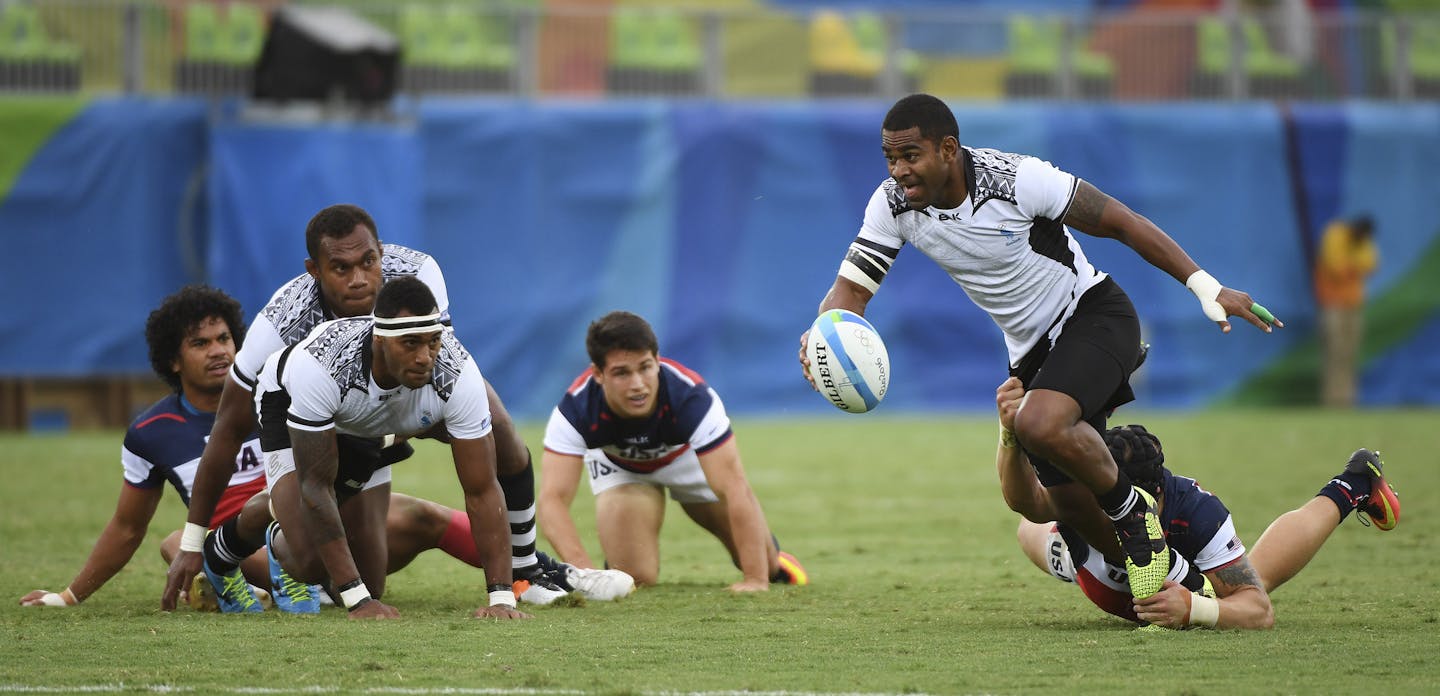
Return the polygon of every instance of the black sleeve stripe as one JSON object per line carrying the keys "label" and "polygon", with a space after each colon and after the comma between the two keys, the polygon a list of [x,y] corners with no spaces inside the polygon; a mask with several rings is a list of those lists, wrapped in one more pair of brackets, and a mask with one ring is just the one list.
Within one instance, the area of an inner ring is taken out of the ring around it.
{"label": "black sleeve stripe", "polygon": [[299,343],[286,347],[277,362],[276,371],[276,382],[283,385],[284,370],[291,353]]}
{"label": "black sleeve stripe", "polygon": [[872,241],[857,237],[852,244],[866,247],[884,256],[892,261],[898,256],[899,248],[890,248]]}
{"label": "black sleeve stripe", "polygon": [[888,269],[883,269],[877,267],[864,253],[852,248],[850,252],[847,256],[846,261],[862,272],[871,280],[878,284],[883,281]]}
{"label": "black sleeve stripe", "polygon": [[1076,195],[1078,191],[1078,187],[1083,180],[1079,177],[1073,177],[1072,186],[1065,206],[1057,219],[1063,223],[1069,211],[1072,206]]}
{"label": "black sleeve stripe", "polygon": [[300,425],[313,428],[323,428],[331,425],[335,422],[333,418],[328,418],[320,420],[311,420],[299,418],[292,413],[288,413],[287,417],[290,422]]}
{"label": "black sleeve stripe", "polygon": [[865,249],[852,245],[849,256],[859,256],[864,258],[885,272],[888,272],[894,259],[877,254]]}

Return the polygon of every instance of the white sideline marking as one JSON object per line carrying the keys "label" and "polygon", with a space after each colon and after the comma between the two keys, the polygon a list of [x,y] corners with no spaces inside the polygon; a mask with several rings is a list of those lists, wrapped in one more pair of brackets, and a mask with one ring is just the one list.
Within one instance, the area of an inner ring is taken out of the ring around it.
{"label": "white sideline marking", "polygon": [[[581,690],[561,689],[444,687],[433,688],[373,687],[358,690],[353,688],[311,686],[284,689],[265,687],[204,688],[204,693],[264,694],[306,693],[311,694],[358,693],[382,695],[391,694],[406,696],[471,695],[482,696],[535,696],[549,694],[573,696],[589,693]],[[162,684],[152,685],[139,685],[119,683],[75,686],[40,686],[20,684],[0,684],[0,693],[108,693],[129,692],[170,693],[192,693],[198,690],[194,687]],[[838,692],[725,690],[721,691],[650,691],[638,692],[646,696],[902,696],[883,692]],[[906,694],[903,696],[926,696],[923,694]]]}

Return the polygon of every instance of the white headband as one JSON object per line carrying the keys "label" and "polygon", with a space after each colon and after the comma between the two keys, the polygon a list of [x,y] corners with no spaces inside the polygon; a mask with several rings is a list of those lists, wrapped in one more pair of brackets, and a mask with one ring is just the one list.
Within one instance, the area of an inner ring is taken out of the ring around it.
{"label": "white headband", "polygon": [[440,322],[441,315],[439,312],[425,315],[390,318],[374,317],[374,335],[385,337],[392,337],[410,334],[429,333],[443,330],[443,326]]}

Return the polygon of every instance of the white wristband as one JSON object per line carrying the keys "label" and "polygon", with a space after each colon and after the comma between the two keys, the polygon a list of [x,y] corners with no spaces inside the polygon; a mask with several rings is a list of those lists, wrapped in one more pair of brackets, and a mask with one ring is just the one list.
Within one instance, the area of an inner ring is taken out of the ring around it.
{"label": "white wristband", "polygon": [[1202,269],[1193,273],[1187,280],[1185,284],[1200,301],[1204,314],[1214,322],[1226,322],[1227,314],[1222,306],[1216,301],[1223,287],[1217,280]]}
{"label": "white wristband", "polygon": [[371,598],[368,589],[362,581],[355,586],[340,592],[342,602],[348,610],[353,608],[360,603]]}
{"label": "white wristband", "polygon": [[182,536],[180,540],[180,551],[187,552],[202,552],[204,543],[208,530],[203,526],[190,522],[186,522],[182,532]]}
{"label": "white wristband", "polygon": [[52,607],[61,607],[78,605],[79,601],[68,586],[67,588],[60,593],[46,592],[40,599],[42,605]]}
{"label": "white wristband", "polygon": [[1216,599],[1208,597],[1192,592],[1190,612],[1186,625],[1195,626],[1216,627],[1219,617],[1219,605]]}
{"label": "white wristband", "polygon": [[511,608],[516,608],[516,596],[512,590],[496,590],[488,593],[489,599],[489,606],[505,606]]}

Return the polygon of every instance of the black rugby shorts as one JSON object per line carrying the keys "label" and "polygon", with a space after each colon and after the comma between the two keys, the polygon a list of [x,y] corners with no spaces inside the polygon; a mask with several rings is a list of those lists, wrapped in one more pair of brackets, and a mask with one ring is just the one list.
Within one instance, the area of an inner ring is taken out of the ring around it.
{"label": "black rugby shorts", "polygon": [[[1109,414],[1116,408],[1135,399],[1128,381],[1139,358],[1141,341],[1138,317],[1128,295],[1109,277],[1082,295],[1075,312],[1065,324],[1053,347],[1045,337],[1009,373],[1021,379],[1026,390],[1043,389],[1061,392],[1073,398],[1081,407],[1083,420],[1100,432],[1104,432]],[[1074,480],[1053,464],[1027,451],[1028,456],[1042,484],[1049,487]]]}

